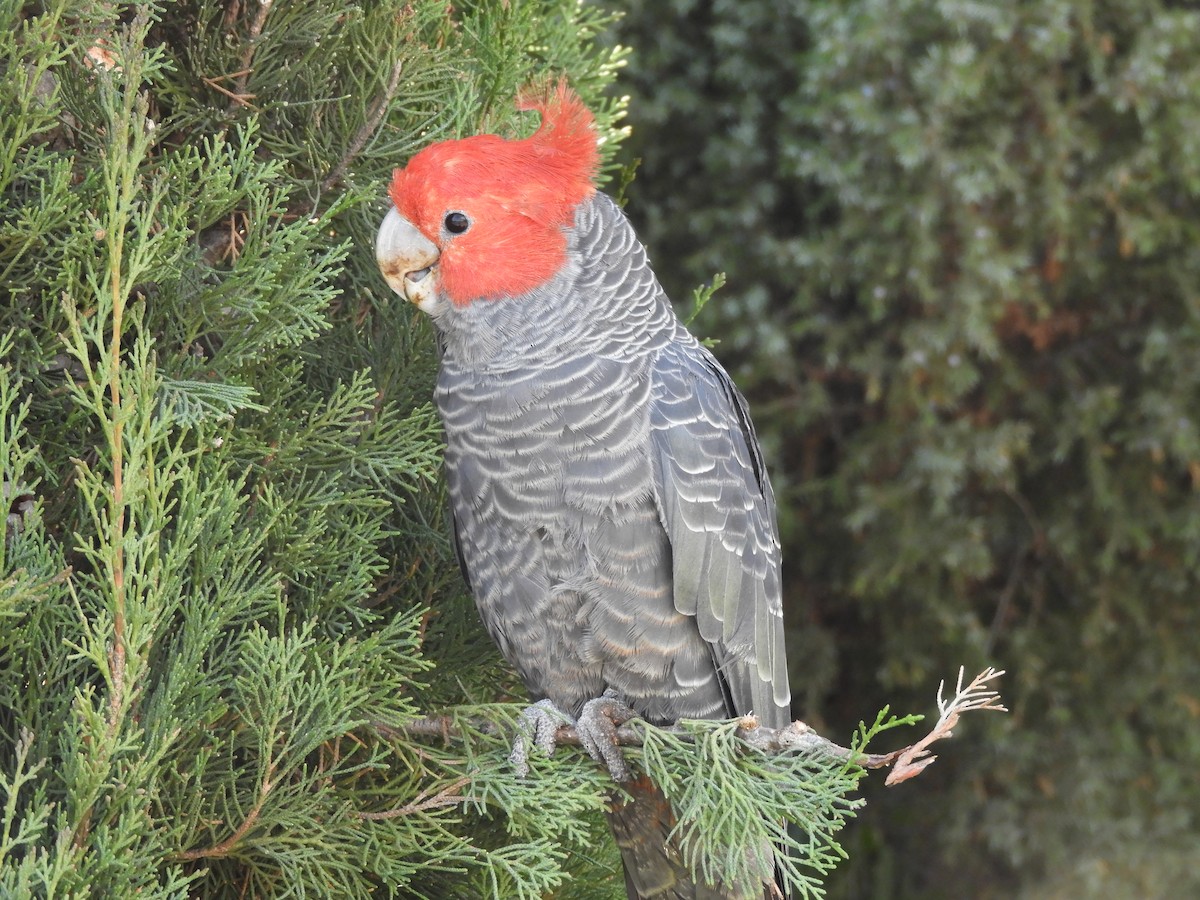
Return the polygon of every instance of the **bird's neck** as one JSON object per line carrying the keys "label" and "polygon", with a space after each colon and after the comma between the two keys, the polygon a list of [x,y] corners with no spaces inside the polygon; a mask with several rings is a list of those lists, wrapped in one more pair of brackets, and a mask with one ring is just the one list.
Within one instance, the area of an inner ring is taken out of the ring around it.
{"label": "bird's neck", "polygon": [[650,270],[643,250],[627,220],[610,198],[598,193],[577,208],[573,227],[569,230],[565,264],[549,281],[519,296],[478,300],[460,307],[449,305],[435,321],[444,342],[444,363],[467,369],[496,371],[514,369],[578,354],[599,353],[622,355],[641,352],[677,328],[674,314]]}

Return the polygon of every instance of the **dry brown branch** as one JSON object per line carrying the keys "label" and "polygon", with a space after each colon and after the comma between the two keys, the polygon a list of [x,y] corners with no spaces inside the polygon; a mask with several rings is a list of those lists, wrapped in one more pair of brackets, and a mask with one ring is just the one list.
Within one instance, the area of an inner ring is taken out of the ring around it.
{"label": "dry brown branch", "polygon": [[937,758],[928,753],[928,746],[939,740],[951,737],[962,713],[972,710],[989,710],[1007,712],[1006,708],[999,703],[1000,696],[997,692],[986,687],[987,683],[1005,673],[989,668],[974,678],[965,689],[962,685],[964,670],[960,668],[954,697],[948,702],[943,700],[944,681],[939,684],[938,695],[939,718],[930,733],[920,741],[900,751],[894,765],[885,782],[889,786],[898,784],[918,774]]}
{"label": "dry brown branch", "polygon": [[[245,41],[238,71],[212,79],[204,78],[205,83],[230,99],[229,112],[233,112],[240,106],[254,107],[248,102],[255,94],[247,92],[247,86],[252,73],[254,56],[268,16],[271,10],[274,0],[259,0],[258,9],[250,25],[247,37]],[[232,27],[242,12],[240,3],[235,3],[227,10],[226,27]],[[230,90],[215,82],[229,78],[234,84]]]}
{"label": "dry brown branch", "polygon": [[[238,72],[210,77],[201,76],[201,80],[207,85],[230,99],[236,105],[244,106],[252,109],[256,108],[249,102],[257,95],[244,91],[244,79],[248,77],[251,71],[250,69],[244,69]],[[243,90],[239,92],[224,87],[220,82],[227,79],[234,80],[237,84],[239,79],[243,86]]]}

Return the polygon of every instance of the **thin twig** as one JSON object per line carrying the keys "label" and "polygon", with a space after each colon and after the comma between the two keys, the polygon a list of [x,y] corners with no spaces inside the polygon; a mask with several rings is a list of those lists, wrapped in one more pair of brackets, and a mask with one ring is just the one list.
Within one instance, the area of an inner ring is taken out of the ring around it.
{"label": "thin twig", "polygon": [[462,802],[461,789],[470,781],[470,777],[462,777],[431,796],[427,792],[423,791],[411,802],[395,809],[379,812],[359,812],[353,813],[357,818],[365,820],[385,820],[400,817],[435,808],[456,805]]}
{"label": "thin twig", "polygon": [[901,751],[885,782],[889,786],[898,784],[918,774],[937,758],[928,752],[928,746],[939,740],[951,737],[962,713],[975,709],[1008,712],[999,702],[1000,696],[997,692],[986,687],[987,683],[1004,674],[1003,670],[998,671],[990,667],[974,678],[965,689],[962,685],[964,670],[960,668],[955,695],[949,702],[943,700],[944,681],[939,685],[938,696],[939,719],[926,737]]}
{"label": "thin twig", "polygon": [[254,19],[251,24],[241,59],[241,69],[233,75],[235,79],[232,93],[218,88],[232,98],[229,111],[234,112],[237,106],[245,102],[240,98],[254,95],[247,94],[246,88],[249,78],[253,71],[252,63],[257,47],[258,40],[262,33],[266,19],[270,12],[273,4],[273,0],[259,0],[259,7]]}
{"label": "thin twig", "polygon": [[[255,98],[256,94],[244,92],[244,80],[250,73],[251,69],[244,69],[238,72],[212,77],[213,78],[202,76],[201,79],[205,84],[229,98],[237,105],[245,106],[251,109],[256,109],[249,101]],[[236,92],[225,87],[218,82],[228,79],[239,79],[243,79],[243,92]]]}
{"label": "thin twig", "polygon": [[272,779],[274,771],[273,763],[264,776],[257,801],[236,831],[223,841],[208,848],[186,851],[176,854],[176,858],[182,860],[192,860],[208,858],[218,858],[226,856],[234,849],[256,824],[267,799],[274,786]]}
{"label": "thin twig", "polygon": [[324,180],[321,186],[322,192],[329,190],[343,178],[349,166],[359,154],[376,131],[384,118],[398,89],[404,60],[398,60],[393,67],[388,83],[382,96],[377,99],[366,120],[355,135],[341,160]]}

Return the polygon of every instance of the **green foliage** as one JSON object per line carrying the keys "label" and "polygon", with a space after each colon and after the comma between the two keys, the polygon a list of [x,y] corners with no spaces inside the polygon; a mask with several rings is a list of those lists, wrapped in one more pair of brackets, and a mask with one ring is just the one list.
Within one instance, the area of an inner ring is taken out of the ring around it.
{"label": "green foliage", "polygon": [[[860,766],[821,751],[767,752],[752,748],[736,734],[743,722],[684,721],[668,730],[635,719],[630,725],[643,743],[622,748],[627,761],[649,775],[669,799],[678,819],[673,833],[691,870],[714,884],[752,883],[756,873],[777,863],[796,897],[823,897],[822,879],[847,856],[835,837],[863,802],[852,797],[866,773]],[[470,774],[489,773],[487,779],[473,778],[464,789],[467,810],[484,822],[493,822],[509,838],[526,841],[548,834],[563,847],[585,848],[615,788],[606,771],[589,760],[579,749],[560,748],[552,759],[537,751],[529,754],[530,777],[518,777],[508,760],[519,707],[509,704],[476,704],[445,709],[445,730],[455,738],[445,746],[427,746],[420,755],[430,767],[461,767]],[[486,866],[464,894],[461,878],[439,883],[436,896],[517,896],[519,881],[497,881],[497,871]],[[859,754],[884,731],[918,722],[920,716],[889,717],[885,709],[869,727],[861,722],[852,747]],[[624,897],[621,886],[562,885],[555,897]],[[555,842],[544,847],[547,853],[560,856],[563,850]],[[439,796],[426,794],[424,801],[436,805]],[[606,865],[619,865],[614,856]]]}
{"label": "green foliage", "polygon": [[631,153],[643,159],[627,205],[674,297],[721,269],[729,283],[698,319],[749,394],[783,509],[793,682],[805,716],[839,722],[890,697],[906,705],[948,668],[996,663],[1014,674],[1003,688],[1013,715],[971,734],[915,785],[867,795],[874,804],[847,845],[856,863],[830,889],[839,896],[1179,896],[1195,893],[1200,730],[1196,695],[1200,524],[1200,378],[1197,317],[1200,192],[1195,145],[1200,115],[1200,16],[1185,4],[1120,0],[1003,4],[963,2],[676,2],[633,4],[618,37],[634,47]]}
{"label": "green foliage", "polygon": [[781,871],[797,897],[822,896],[821,878],[842,861],[844,853],[833,837],[862,801],[848,799],[863,772],[836,759],[815,754],[763,753],[744,749],[736,733],[738,722],[724,723],[681,721],[685,736],[643,726],[642,759],[680,816],[674,832],[687,863],[712,883],[749,884],[757,872],[772,869],[774,849],[778,846]]}
{"label": "green foliage", "polygon": [[[623,897],[625,892],[614,877],[621,868],[602,816],[612,784],[606,772],[579,751],[562,750],[550,759],[539,753],[530,755],[531,775],[522,779],[508,759],[520,704],[475,703],[440,709],[456,736],[450,743],[431,742],[420,749],[421,765],[440,775],[440,784],[462,808],[454,814],[471,825],[478,843],[450,848],[442,871],[425,872],[425,889],[429,897],[465,898],[551,895],[574,900]],[[541,857],[567,868],[554,871],[530,864]],[[571,882],[564,873],[583,867],[593,870]],[[439,795],[429,790],[423,800],[436,805]]]}
{"label": "green foliage", "polygon": [[[709,284],[699,286],[692,291],[692,307],[685,319],[685,324],[691,325],[711,298],[726,283],[726,277],[724,273],[716,273]],[[707,338],[702,342],[710,348],[716,345],[717,339]]]}
{"label": "green foliage", "polygon": [[427,896],[542,895],[578,870],[613,871],[612,859],[584,860],[566,848],[599,840],[599,776],[563,788],[564,806],[583,818],[549,822],[541,812],[557,777],[518,787],[501,759],[483,765],[394,736],[430,702],[505,694],[510,686],[463,593],[441,518],[439,430],[429,401],[434,352],[428,325],[385,290],[371,252],[390,170],[431,139],[490,126],[512,134],[530,125],[510,104],[519,86],[563,71],[597,107],[613,147],[621,104],[599,98],[621,57],[590,42],[605,17],[564,0],[468,4],[420,3],[0,2],[0,423],[0,472],[6,532],[0,550],[0,895],[16,897]]}

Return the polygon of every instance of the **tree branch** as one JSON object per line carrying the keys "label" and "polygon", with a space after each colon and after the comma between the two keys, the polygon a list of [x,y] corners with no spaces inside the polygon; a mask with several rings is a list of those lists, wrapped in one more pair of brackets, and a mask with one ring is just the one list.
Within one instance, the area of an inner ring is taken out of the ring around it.
{"label": "tree branch", "polygon": [[899,751],[894,767],[884,783],[889,786],[900,783],[918,774],[937,758],[928,753],[927,747],[938,740],[951,737],[962,713],[975,709],[1008,712],[999,702],[1000,696],[997,692],[986,687],[987,683],[1004,674],[1003,670],[997,671],[990,667],[974,678],[965,689],[962,684],[964,670],[960,668],[954,697],[948,703],[942,699],[944,681],[939,684],[937,703],[940,715],[931,732],[922,740]]}
{"label": "tree branch", "polygon": [[228,837],[216,845],[196,850],[183,851],[175,854],[176,858],[184,861],[211,858],[221,858],[229,855],[257,823],[268,797],[275,785],[273,780],[275,768],[274,761],[268,767],[259,789],[259,795],[252,809],[248,812],[240,826]]}
{"label": "tree branch", "polygon": [[[927,735],[913,744],[885,754],[867,754],[840,745],[820,735],[803,722],[797,721],[779,729],[761,727],[754,716],[742,717],[738,735],[750,746],[763,753],[798,752],[825,754],[868,769],[893,768],[885,782],[888,786],[898,784],[918,774],[937,758],[928,753],[928,747],[936,741],[951,737],[961,715],[970,710],[1008,711],[1000,702],[1000,694],[985,685],[1005,673],[989,667],[979,674],[964,688],[962,684],[964,671],[960,668],[955,695],[948,701],[943,699],[944,681],[939,685],[937,701],[940,717]],[[378,723],[373,724],[376,731],[386,737],[439,738],[446,742],[464,740],[464,732],[449,715],[414,720],[399,728]],[[624,720],[614,721],[617,746],[641,746],[641,731]],[[583,746],[573,725],[563,725],[556,732],[556,744]],[[470,730],[487,734],[502,735],[506,730],[491,722],[471,719]],[[678,727],[663,729],[689,739],[690,733]]]}
{"label": "tree branch", "polygon": [[268,16],[271,10],[274,0],[259,0],[259,8],[250,26],[248,38],[243,49],[240,70],[230,76],[234,81],[233,91],[221,90],[222,93],[231,98],[229,109],[231,113],[240,105],[247,105],[243,98],[254,96],[246,93],[249,78],[253,71],[253,59]]}

